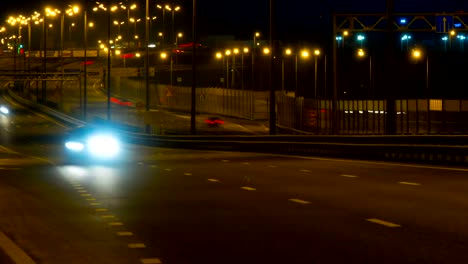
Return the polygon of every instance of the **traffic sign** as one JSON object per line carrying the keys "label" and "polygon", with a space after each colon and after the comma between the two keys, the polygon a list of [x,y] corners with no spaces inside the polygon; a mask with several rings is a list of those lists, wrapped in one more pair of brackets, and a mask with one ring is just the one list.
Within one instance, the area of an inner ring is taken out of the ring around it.
{"label": "traffic sign", "polygon": [[436,18],[436,32],[439,33],[448,33],[453,27],[454,22],[453,20],[453,16],[449,15],[437,15]]}

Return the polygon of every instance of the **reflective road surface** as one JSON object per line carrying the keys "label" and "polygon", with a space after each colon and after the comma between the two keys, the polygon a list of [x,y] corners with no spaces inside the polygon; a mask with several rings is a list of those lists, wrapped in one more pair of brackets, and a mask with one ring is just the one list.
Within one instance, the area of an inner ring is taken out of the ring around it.
{"label": "reflective road surface", "polygon": [[66,128],[48,119],[17,106],[12,106],[12,114],[0,117],[0,229],[38,263],[170,263],[174,264],[327,263],[468,263],[468,170],[463,168],[447,168],[378,162],[279,156],[262,154],[201,151],[128,145],[124,146],[129,156],[120,164],[68,165],[64,163],[60,138]]}

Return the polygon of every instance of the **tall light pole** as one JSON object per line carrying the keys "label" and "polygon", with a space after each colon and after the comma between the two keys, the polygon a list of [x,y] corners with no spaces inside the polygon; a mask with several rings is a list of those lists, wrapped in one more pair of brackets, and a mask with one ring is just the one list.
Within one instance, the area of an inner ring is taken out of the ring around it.
{"label": "tall light pole", "polygon": [[320,54],[321,53],[319,49],[315,49],[317,50],[314,50],[314,99],[318,98],[317,97],[317,79],[318,71],[317,64],[318,58]]}
{"label": "tall light pole", "polygon": [[226,87],[228,90],[229,86],[229,57],[230,57],[232,53],[229,49],[225,51],[226,63]]}
{"label": "tall light pole", "polygon": [[192,44],[193,42],[192,49],[192,78],[191,101],[191,134],[196,134],[196,76],[197,76],[196,72],[197,66],[196,58],[197,36],[197,30],[196,32],[197,24],[197,4],[196,0],[193,0],[192,26]]}
{"label": "tall light pole", "polygon": [[[430,101],[429,82],[429,57],[426,53],[425,58],[425,62],[426,66],[425,81],[425,90],[424,94],[426,98],[427,102],[428,121],[427,123],[428,127],[427,129],[427,133],[430,134],[431,126],[431,124],[430,119],[431,121],[430,113],[431,115],[430,108]],[[422,56],[423,58],[423,52],[418,49],[416,49],[412,51],[412,57],[417,60],[421,60]]]}
{"label": "tall light pole", "polygon": [[137,5],[135,4],[133,4],[129,6],[121,6],[122,9],[126,9],[127,11],[127,23],[126,32],[127,44],[127,48],[131,47],[130,46],[130,11],[137,8]]}
{"label": "tall light pole", "polygon": [[155,6],[157,7],[157,8],[162,10],[163,17],[162,22],[162,32],[159,33],[162,33],[158,35],[162,38],[162,44],[165,44],[165,37],[166,33],[165,28],[165,12],[166,8],[160,5]]}
{"label": "tall light pole", "polygon": [[291,56],[292,52],[293,51],[289,48],[287,48],[284,52],[283,56],[282,57],[282,68],[281,66],[282,72],[281,76],[282,82],[282,93],[284,93],[285,89],[285,69],[284,60],[286,56]]}
{"label": "tall light pole", "polygon": [[175,12],[177,12],[182,8],[179,6],[175,6],[165,5],[165,9],[171,12],[172,16],[171,30],[171,34],[169,39],[172,41],[174,40],[175,24],[174,25],[175,19]]}
{"label": "tall light pole", "polygon": [[87,32],[88,30],[87,5],[85,1],[84,13],[83,16],[84,36],[83,40],[84,44],[83,49],[84,47],[84,66],[83,64],[84,70],[84,76],[83,105],[83,119],[86,123],[87,117],[87,67],[87,45],[88,39]]}
{"label": "tall light pole", "polygon": [[259,32],[255,32],[253,36],[252,54],[252,63],[251,67],[252,73],[251,79],[252,85],[252,91],[254,90],[255,84],[255,62],[256,48],[257,44],[256,42],[258,37],[260,37],[260,33]]}
{"label": "tall light pole", "polygon": [[249,48],[245,47],[243,50],[243,51],[241,55],[241,89],[244,90],[244,54],[248,54],[249,52]]}

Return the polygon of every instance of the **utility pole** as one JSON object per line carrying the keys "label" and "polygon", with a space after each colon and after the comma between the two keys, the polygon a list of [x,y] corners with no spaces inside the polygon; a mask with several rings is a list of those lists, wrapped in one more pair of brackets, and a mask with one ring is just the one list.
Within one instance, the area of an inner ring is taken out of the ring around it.
{"label": "utility pole", "polygon": [[393,27],[394,5],[394,0],[387,0],[387,5],[386,18],[387,20],[386,37],[387,38],[385,50],[386,57],[385,72],[386,79],[385,86],[385,93],[387,111],[386,118],[386,135],[392,135],[396,133],[396,104],[395,106],[396,98],[395,89],[397,86],[395,82],[393,73],[396,67],[395,58],[396,56],[393,41],[395,36]]}

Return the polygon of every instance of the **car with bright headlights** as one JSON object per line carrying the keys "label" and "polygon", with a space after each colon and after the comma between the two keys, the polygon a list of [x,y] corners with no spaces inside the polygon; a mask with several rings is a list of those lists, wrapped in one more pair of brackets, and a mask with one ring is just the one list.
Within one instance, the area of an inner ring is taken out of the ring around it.
{"label": "car with bright headlights", "polygon": [[118,133],[115,129],[98,126],[83,126],[69,131],[65,137],[64,144],[65,156],[66,162],[73,163],[79,163],[114,162],[120,160],[122,157],[122,143],[118,135]]}
{"label": "car with bright headlights", "polygon": [[4,115],[8,115],[10,111],[9,111],[8,107],[4,106],[5,105],[0,105],[0,113]]}

